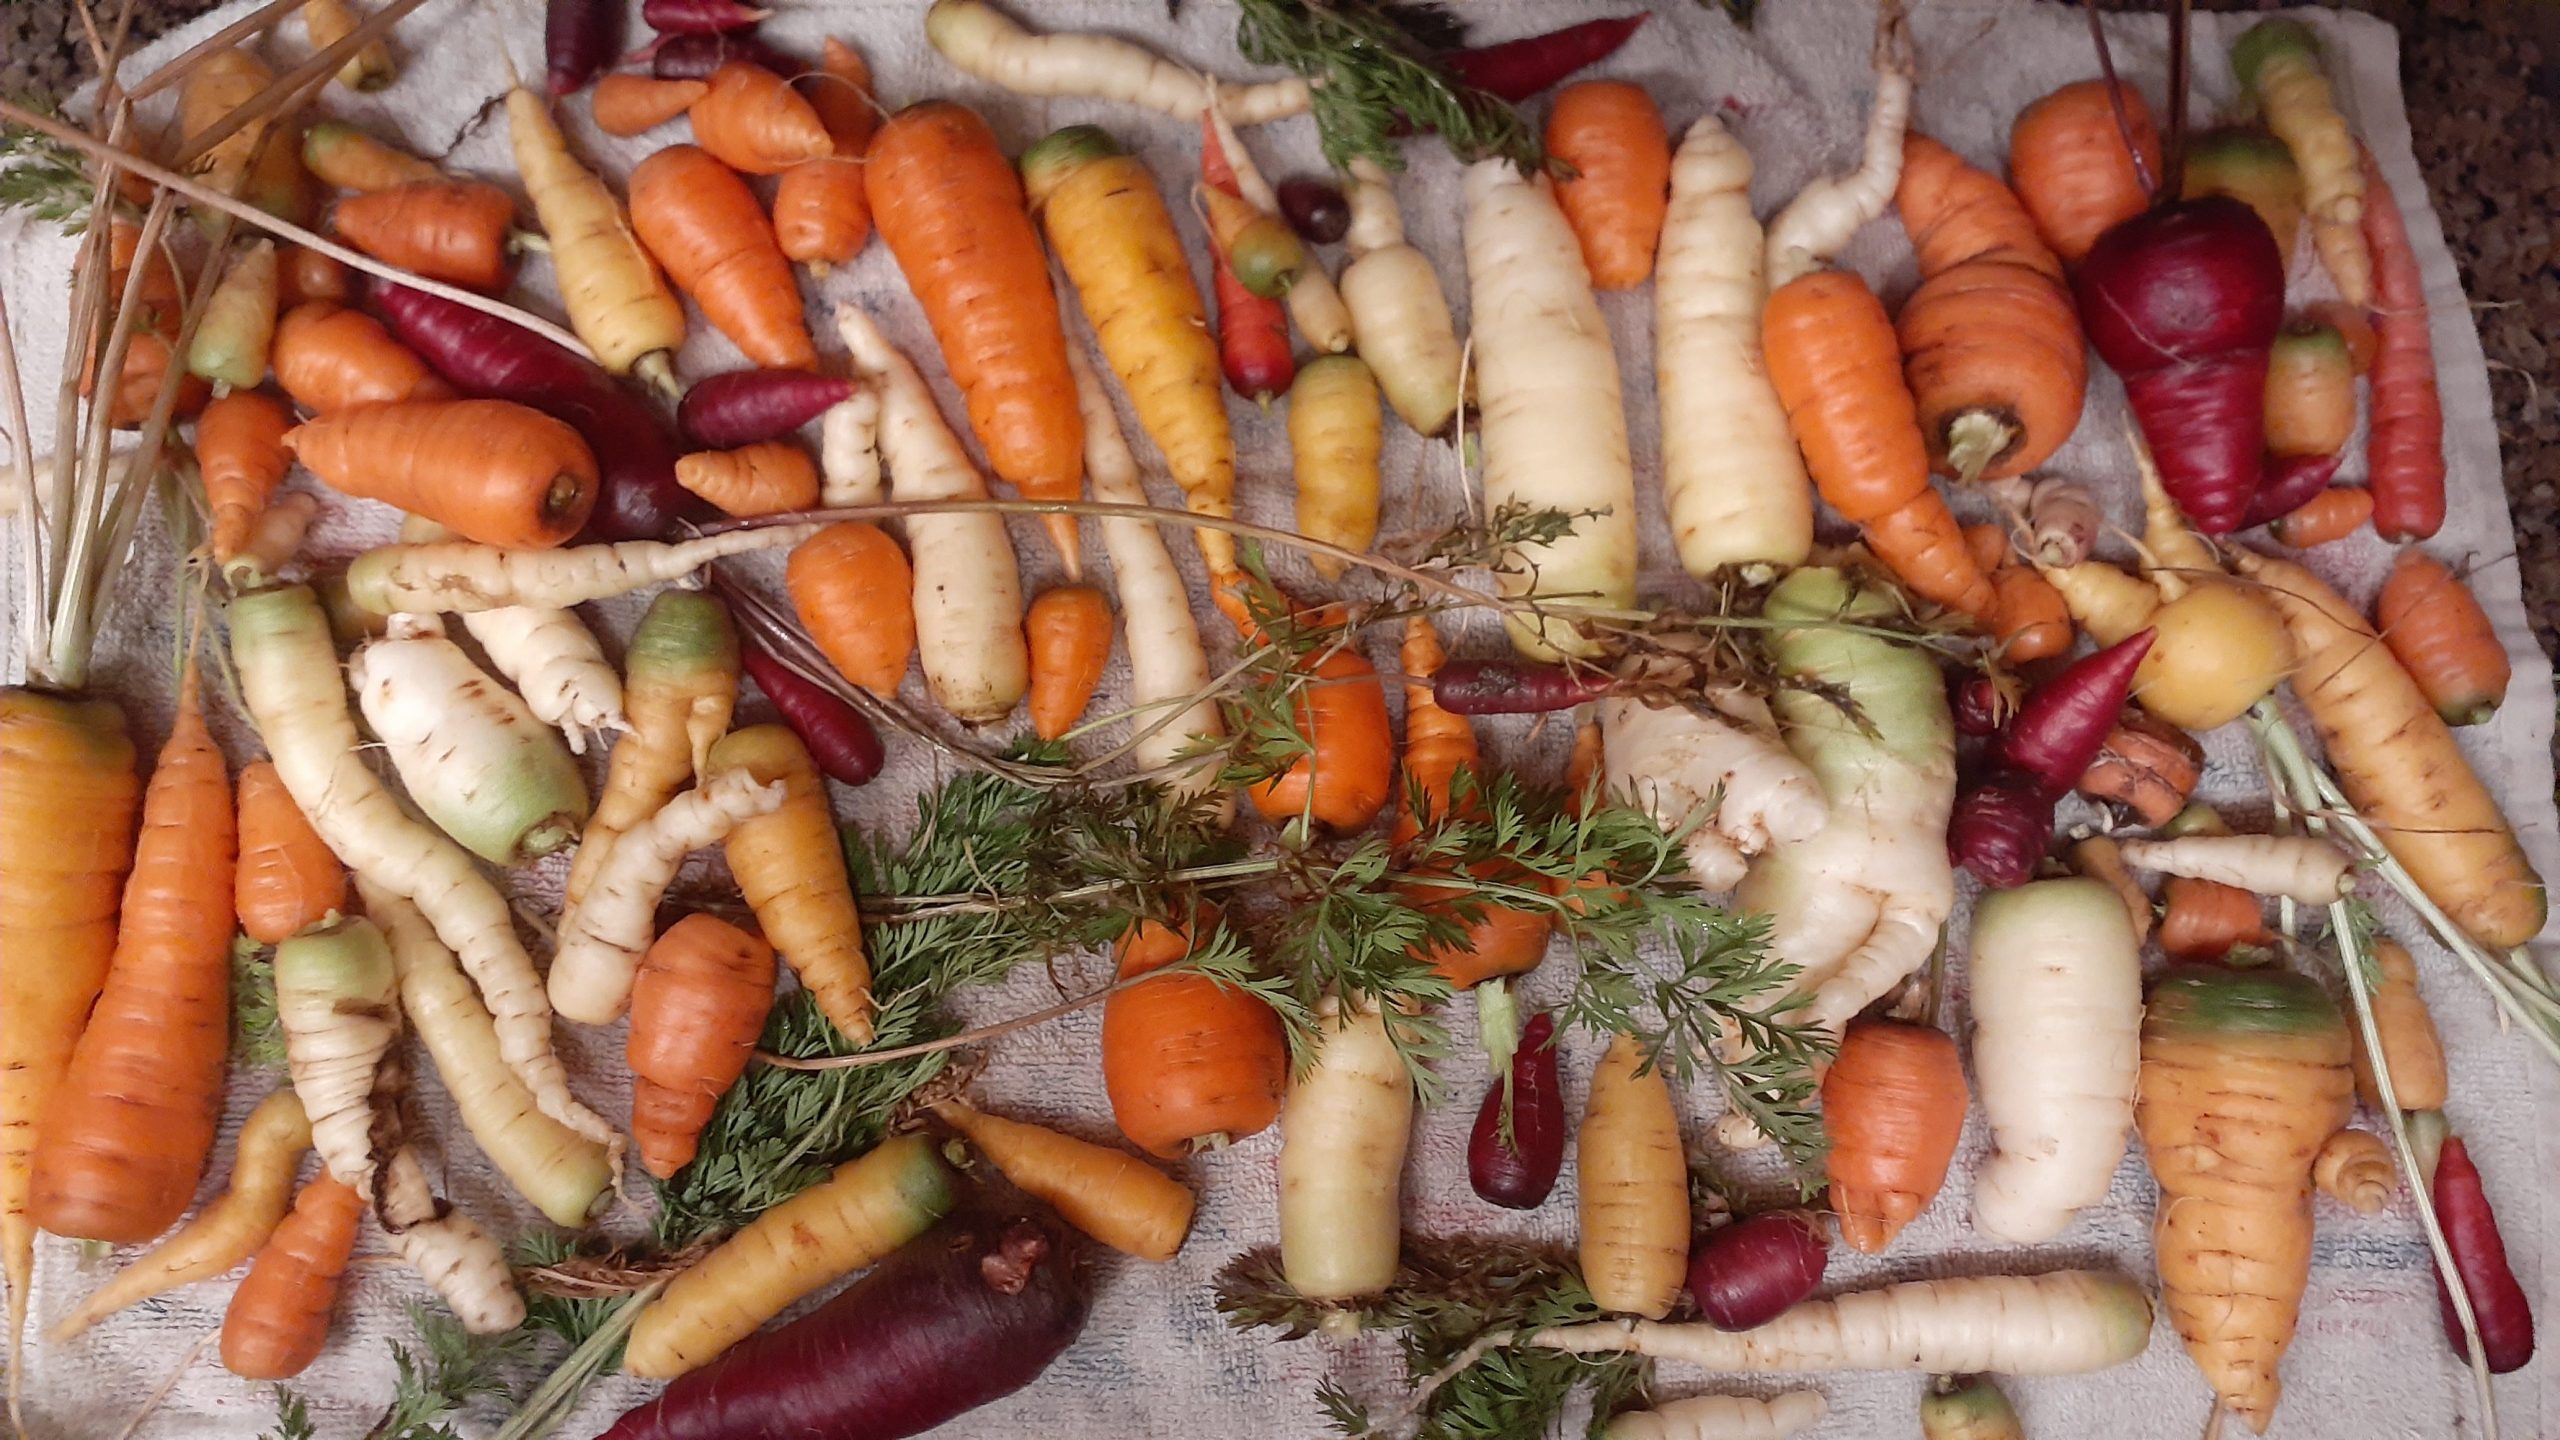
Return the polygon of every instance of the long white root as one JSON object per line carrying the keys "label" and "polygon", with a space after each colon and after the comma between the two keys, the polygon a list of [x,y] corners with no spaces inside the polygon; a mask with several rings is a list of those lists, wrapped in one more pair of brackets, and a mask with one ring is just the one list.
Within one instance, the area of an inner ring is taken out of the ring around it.
{"label": "long white root", "polygon": [[348,594],[357,605],[376,613],[465,613],[517,606],[563,608],[678,579],[720,558],[794,546],[823,527],[811,523],[733,531],[676,542],[644,540],[546,550],[508,549],[462,541],[382,546],[357,558],[346,574]]}
{"label": "long white root", "polygon": [[[1023,95],[1106,99],[1144,107],[1181,120],[1195,120],[1200,113],[1203,78],[1172,61],[1114,36],[1084,33],[1034,34],[982,0],[936,0],[924,21],[928,41],[961,71]],[[1219,83],[1220,104],[1237,124],[1257,124],[1307,113],[1312,100],[1308,81],[1294,77],[1245,85]]]}
{"label": "long white root", "polygon": [[1768,286],[1772,291],[1831,262],[1859,229],[1882,215],[1891,204],[1900,177],[1904,139],[1912,106],[1914,54],[1901,0],[1878,0],[1877,27],[1873,56],[1875,85],[1858,168],[1844,174],[1825,176],[1810,183],[1774,217],[1767,228]]}
{"label": "long white root", "polygon": [[1667,831],[1688,830],[1683,846],[1694,878],[1709,893],[1726,893],[1743,879],[1748,861],[1775,843],[1801,843],[1821,831],[1829,813],[1819,780],[1777,738],[1775,722],[1764,701],[1726,686],[1707,695],[1713,708],[1675,704],[1655,706],[1634,698],[1613,695],[1599,702],[1606,784],[1614,796],[1649,815]]}
{"label": "long white root", "polygon": [[2169,840],[2126,840],[2120,846],[2123,860],[2136,869],[2212,881],[2309,905],[2328,905],[2354,889],[2353,857],[2326,840],[2305,836],[2245,835],[2191,835]]}
{"label": "long white root", "polygon": [[745,770],[731,771],[679,796],[619,836],[582,898],[563,918],[549,980],[550,1001],[563,1017],[586,1024],[607,1024],[624,1014],[640,960],[654,938],[656,909],[684,856],[722,841],[739,822],[778,810],[788,792],[781,783],[759,785]]}

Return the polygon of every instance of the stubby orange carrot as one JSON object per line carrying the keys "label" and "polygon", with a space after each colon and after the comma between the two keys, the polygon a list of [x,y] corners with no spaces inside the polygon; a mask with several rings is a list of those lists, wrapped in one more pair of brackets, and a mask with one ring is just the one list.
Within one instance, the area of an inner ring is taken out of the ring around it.
{"label": "stubby orange carrot", "polygon": [[316,299],[296,306],[281,316],[272,342],[271,359],[277,382],[301,408],[316,415],[393,402],[451,399],[455,393],[420,357],[391,337],[387,330],[369,315]]}
{"label": "stubby orange carrot", "polygon": [[1830,1139],[1828,1159],[1832,1202],[1846,1242],[1864,1253],[1883,1251],[1906,1224],[1925,1210],[1941,1186],[1961,1131],[1969,1097],[1955,1042],[1934,1027],[1860,1019],[1849,1024],[1821,1088],[1824,1128]]}
{"label": "stubby orange carrot", "polygon": [[833,141],[810,102],[772,70],[749,61],[732,60],[712,74],[706,93],[691,106],[689,116],[697,145],[729,167],[748,174],[770,175],[833,152]]}
{"label": "stubby orange carrot", "polygon": [[783,254],[819,275],[858,256],[871,237],[872,223],[863,165],[877,123],[869,70],[860,53],[831,36],[824,43],[818,70],[803,78],[809,102],[831,139],[831,152],[799,163],[783,172],[775,193],[771,216]]}
{"label": "stubby orange carrot", "polygon": [[813,369],[817,360],[796,280],[754,195],[737,173],[701,148],[679,144],[654,153],[634,168],[629,181],[630,220],[640,239],[678,287],[691,296],[707,318],[755,364],[776,368]]}
{"label": "stubby orange carrot", "polygon": [[304,1371],[326,1347],[331,1316],[366,1202],[358,1192],[324,1172],[305,1184],[292,1209],[261,1248],[226,1311],[219,1348],[224,1368],[248,1380],[282,1380]]}
{"label": "stubby orange carrot", "polygon": [[346,909],[347,872],[293,800],[272,763],[262,759],[244,767],[237,781],[237,860],[232,904],[242,932],[261,944],[275,944]]}
{"label": "stubby orange carrot", "polygon": [[2272,938],[2265,925],[2261,898],[2252,892],[2213,881],[2181,876],[2168,876],[2162,888],[2163,911],[2157,934],[2164,953],[2174,960],[2220,960],[2236,947],[2264,945]]}
{"label": "stubby orange carrot", "polygon": [[1046,740],[1061,739],[1082,715],[1109,661],[1115,624],[1109,600],[1099,590],[1087,585],[1060,585],[1043,592],[1031,604],[1023,621],[1029,644],[1031,683],[1026,703],[1036,733]]}
{"label": "stubby orange carrot", "polygon": [[723,451],[698,452],[680,457],[675,468],[677,483],[731,516],[757,516],[809,509],[819,498],[820,483],[815,463],[804,448],[788,440],[770,440]]}
{"label": "stubby orange carrot", "polygon": [[2502,703],[2511,675],[2511,663],[2489,617],[2462,578],[2436,558],[2412,546],[2400,553],[2376,601],[2376,624],[2386,644],[2446,723],[2457,726],[2484,723]]}
{"label": "stubby orange carrot", "polygon": [[598,471],[594,457],[575,429],[526,406],[498,400],[454,400],[379,404],[321,415],[289,432],[288,442],[303,465],[339,491],[382,501],[435,521],[468,539],[490,545],[536,548],[562,545],[582,527],[598,496]]}
{"label": "stubby orange carrot", "polygon": [[210,548],[216,563],[228,562],[239,552],[275,490],[290,469],[291,459],[282,438],[294,425],[289,407],[271,395],[242,389],[212,400],[198,419],[193,448],[211,516]]}
{"label": "stubby orange carrot", "polygon": [[794,549],[786,568],[786,587],[799,617],[821,651],[845,678],[881,696],[893,695],[905,677],[915,646],[912,568],[903,549],[879,527],[863,522],[839,522],[819,532]]}
{"label": "stubby orange carrot", "polygon": [[1282,772],[1248,787],[1248,796],[1264,819],[1280,825],[1302,817],[1337,831],[1355,831],[1373,820],[1389,798],[1396,750],[1381,683],[1372,665],[1346,642],[1324,648],[1300,662],[1306,678],[1295,704],[1296,726],[1311,747]]}
{"label": "stubby orange carrot", "polygon": [[483,181],[442,178],[351,196],[340,201],[332,217],[332,228],[355,249],[429,278],[492,294],[503,291],[511,280],[508,234],[514,223],[514,201],[505,191]]}
{"label": "stubby orange carrot", "polygon": [[1821,270],[1792,281],[1770,296],[1762,321],[1767,366],[1821,497],[1845,518],[1862,524],[1902,509],[1929,489],[1929,463],[1916,409],[1902,376],[1900,347],[1881,303],[1860,277],[1839,270]]}
{"label": "stubby orange carrot", "polygon": [[[1105,1003],[1102,1024],[1103,1076],[1115,1117],[1124,1135],[1150,1153],[1166,1158],[1218,1147],[1258,1132],[1277,1118],[1288,1077],[1287,1051],[1277,1015],[1257,997],[1190,973],[1155,978],[1114,994]],[[1133,927],[1119,942],[1118,977],[1130,980],[1182,960],[1221,923],[1218,908],[1202,899],[1179,927],[1148,920]]]}
{"label": "stubby orange carrot", "polygon": [[1545,133],[1547,153],[1574,172],[1556,186],[1556,197],[1577,238],[1595,289],[1626,289],[1649,277],[1667,210],[1672,148],[1661,114],[1642,87],[1625,81],[1584,81],[1566,87],[1556,96]]}
{"label": "stubby orange carrot", "polygon": [[773,998],[777,963],[771,945],[715,916],[694,913],[663,932],[644,956],[632,988],[625,1056],[633,1078],[632,1125],[646,1170],[662,1179],[671,1177],[695,1156],[701,1131],[719,1100],[748,1065]]}
{"label": "stubby orange carrot", "polygon": [[2362,527],[2375,513],[2371,491],[2362,487],[2332,486],[2291,512],[2272,522],[2271,533],[2279,542],[2295,548],[2306,549],[2348,537]]}
{"label": "stubby orange carrot", "polygon": [[[2155,184],[2163,173],[2159,137],[2150,112],[2137,89],[2101,81],[2095,78],[2064,86],[2030,105],[2012,125],[2009,153],[2011,181],[2047,243],[2063,260],[2076,264],[2106,229],[2146,209],[2151,198],[2145,175]],[[2120,102],[2127,125],[2120,125],[2116,108]]]}
{"label": "stubby orange carrot", "polygon": [[598,128],[609,134],[625,138],[639,135],[684,114],[711,89],[707,81],[688,79],[661,79],[637,74],[615,73],[598,79],[591,94],[591,116]]}

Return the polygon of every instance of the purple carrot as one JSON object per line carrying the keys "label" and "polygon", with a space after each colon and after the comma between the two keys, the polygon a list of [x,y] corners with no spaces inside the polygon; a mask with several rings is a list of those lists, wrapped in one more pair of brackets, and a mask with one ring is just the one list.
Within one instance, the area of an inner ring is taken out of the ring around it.
{"label": "purple carrot", "polygon": [[629,59],[629,63],[647,63],[655,79],[706,79],[732,59],[758,65],[788,79],[809,70],[808,63],[775,50],[746,30],[712,34],[663,35]]}
{"label": "purple carrot", "polygon": [[1756,1328],[1811,1295],[1824,1279],[1829,1251],[1824,1227],[1820,1218],[1803,1210],[1785,1210],[1750,1216],[1714,1232],[1693,1246],[1687,1285],[1703,1319],[1720,1330],[1735,1331]]}
{"label": "purple carrot", "polygon": [[2269,457],[2264,478],[2243,523],[2243,528],[2271,522],[2303,506],[2327,488],[2343,461],[2344,451],[2324,455]]}
{"label": "purple carrot", "polygon": [[[2529,1301],[2515,1277],[2480,1175],[2459,1136],[2447,1136],[2441,1143],[2433,1171],[2431,1195],[2450,1252],[2472,1304],[2488,1370],[2499,1375],[2519,1369],[2531,1359],[2535,1346],[2534,1323]],[[2469,1349],[2450,1291],[2440,1271],[2437,1280],[2442,1323],[2456,1356],[2469,1356]],[[2424,1119],[2413,1116],[2413,1129]]]}
{"label": "purple carrot", "polygon": [[1441,64],[1458,80],[1513,103],[1524,101],[1556,84],[1578,70],[1605,59],[1623,46],[1644,23],[1648,15],[1640,14],[1587,21],[1541,34],[1441,55]]}
{"label": "purple carrot", "polygon": [[691,34],[715,34],[752,27],[773,14],[770,10],[750,7],[735,0],[643,0],[642,19],[656,32],[666,35]]}
{"label": "purple carrot", "polygon": [[603,371],[556,344],[501,319],[407,287],[385,284],[373,287],[373,298],[392,332],[456,388],[472,396],[510,399],[544,412],[577,429],[597,457],[602,491],[587,528],[592,537],[608,540],[661,538],[700,502],[675,481],[676,448],[659,414],[648,402],[613,382]]}
{"label": "purple carrot", "polygon": [[2030,880],[2051,844],[2056,797],[2042,789],[2040,782],[2016,771],[2002,771],[1968,788],[1957,798],[1947,831],[1950,860],[1975,875],[1984,885],[1996,889],[2013,888]]}
{"label": "purple carrot", "polygon": [[553,97],[565,96],[583,88],[612,63],[623,47],[627,15],[623,0],[546,0],[545,41],[547,86]]}
{"label": "purple carrot", "polygon": [[1434,699],[1441,708],[1457,715],[1531,714],[1563,710],[1607,694],[1611,683],[1606,676],[1549,665],[1508,660],[1458,660],[1449,661],[1432,679]]}
{"label": "purple carrot", "polygon": [[2147,628],[2113,645],[2076,661],[2032,691],[2002,733],[1997,749],[2000,760],[2056,797],[2069,793],[2097,758],[2130,693],[2136,670],[2157,634]]}
{"label": "purple carrot", "polygon": [[[1545,1201],[1560,1173],[1567,1131],[1558,1077],[1553,1016],[1542,1011],[1527,1022],[1511,1061],[1508,1085],[1496,1084],[1487,1092],[1471,1133],[1468,1154],[1470,1183],[1478,1196],[1495,1205],[1518,1210],[1535,1209]],[[1506,1140],[1502,1130],[1506,1098],[1511,1115],[1511,1136]]]}
{"label": "purple carrot", "polygon": [[2008,705],[1994,681],[1983,675],[1958,675],[1951,684],[1950,707],[1953,721],[1960,734],[1976,737],[1990,736],[1998,732],[2005,721]]}
{"label": "purple carrot", "polygon": [[802,427],[854,393],[853,381],[792,369],[747,369],[707,377],[690,385],[677,409],[678,428],[689,444],[706,449],[728,449],[780,438]]}
{"label": "purple carrot", "polygon": [[775,707],[785,724],[800,737],[821,770],[830,778],[848,786],[862,786],[877,776],[886,760],[882,742],[868,719],[841,697],[804,676],[748,638],[741,637],[741,654],[747,673]]}

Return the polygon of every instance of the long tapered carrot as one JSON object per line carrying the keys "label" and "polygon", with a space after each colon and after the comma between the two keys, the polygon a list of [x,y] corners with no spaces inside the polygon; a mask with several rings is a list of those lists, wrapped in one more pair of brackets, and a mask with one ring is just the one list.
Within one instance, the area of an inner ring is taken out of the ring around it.
{"label": "long tapered carrot", "polygon": [[1083,433],[1061,320],[1045,257],[1015,172],[984,120],[960,104],[932,100],[898,112],[874,135],[864,169],[873,219],[930,322],[951,376],[965,397],[970,422],[998,476],[1032,499],[1073,499],[1081,492]]}
{"label": "long tapered carrot", "polygon": [[507,237],[516,217],[513,198],[496,186],[477,180],[440,178],[352,196],[340,201],[331,219],[332,229],[351,246],[376,258],[433,279],[492,294],[505,290],[512,276]]}
{"label": "long tapered carrot", "polygon": [[281,316],[272,341],[271,360],[278,384],[303,409],[319,416],[358,407],[399,401],[451,399],[455,393],[419,356],[395,339],[370,315],[317,299],[296,306]]}
{"label": "long tapered carrot", "polygon": [[324,1171],[304,1186],[291,1210],[262,1247],[226,1311],[219,1350],[225,1368],[246,1379],[281,1380],[304,1371],[326,1347],[331,1318],[365,1204],[361,1194]]}
{"label": "long tapered carrot", "polygon": [[1900,345],[1881,303],[1860,277],[1838,270],[1821,270],[1788,283],[1771,295],[1763,316],[1764,350],[1769,371],[1821,497],[1845,518],[1860,523],[1898,511],[1929,487],[1929,464],[1915,405],[1902,376]]}
{"label": "long tapered carrot", "polygon": [[262,759],[243,768],[237,782],[237,857],[232,905],[242,932],[261,944],[275,944],[346,909],[347,871],[314,829],[286,789],[273,763]]}
{"label": "long tapered carrot", "polygon": [[693,298],[708,320],[759,366],[812,370],[817,360],[797,282],[754,195],[737,173],[697,146],[678,145],[654,153],[634,168],[628,185],[632,222],[641,240],[677,286]]}
{"label": "long tapered carrot", "polygon": [[771,216],[783,254],[820,275],[855,258],[869,241],[873,227],[863,165],[877,123],[869,69],[858,50],[830,36],[824,42],[818,70],[802,78],[807,98],[831,139],[830,153],[796,164],[782,173],[774,197]]}
{"label": "long tapered carrot", "polygon": [[236,850],[233,796],[223,757],[203,723],[193,664],[181,682],[177,719],[144,795],[141,828],[121,907],[116,946],[105,983],[41,1127],[34,1162],[32,1201],[38,1226],[58,1235],[123,1243],[147,1241],[175,1222],[187,1207],[214,1137],[228,1036],[232,877]]}
{"label": "long tapered carrot", "polygon": [[210,549],[217,563],[229,561],[240,551],[257,519],[292,466],[282,438],[294,426],[289,406],[274,397],[256,391],[236,390],[210,402],[198,420],[193,444],[199,473],[211,515]]}
{"label": "long tapered carrot", "polygon": [[594,456],[573,428],[526,406],[498,400],[454,400],[371,405],[318,417],[292,430],[286,439],[303,465],[339,491],[396,505],[483,544],[535,548],[563,545],[583,525],[598,496],[598,472]]}
{"label": "long tapered carrot", "polygon": [[706,93],[691,106],[689,116],[697,145],[731,168],[752,175],[778,174],[797,164],[830,154],[834,143],[811,102],[770,69],[745,60],[731,60],[712,74]]}

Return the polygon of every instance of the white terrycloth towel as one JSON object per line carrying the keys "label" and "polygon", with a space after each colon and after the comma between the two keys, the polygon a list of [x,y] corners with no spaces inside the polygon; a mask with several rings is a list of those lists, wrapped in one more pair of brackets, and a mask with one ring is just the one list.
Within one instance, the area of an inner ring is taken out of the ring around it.
{"label": "white terrycloth towel", "polygon": [[[1203,1198],[1191,1244],[1167,1267],[1104,1256],[1085,1337],[1027,1393],[955,1423],[949,1434],[1307,1436],[1323,1427],[1312,1391],[1329,1374],[1390,1405],[1401,1388],[1385,1341],[1286,1343],[1230,1331],[1213,1312],[1209,1277],[1237,1249],[1273,1240],[1275,1133],[1184,1168]],[[2552,797],[2550,669],[2531,642],[2519,592],[2483,357],[2411,154],[2391,29],[2371,19],[2314,12],[2344,104],[2400,197],[2427,276],[2450,447],[2451,520],[2430,549],[2483,562],[2477,585],[2517,664],[2510,702],[2464,745],[2506,804],[2544,874],[2560,875]],[[1627,49],[1596,72],[1645,82],[1676,134],[1712,109],[1752,148],[1764,218],[1813,175],[1853,163],[1870,84],[1867,0],[1793,0],[1763,6],[1757,31],[1740,32],[1713,6],[1665,3]],[[2406,1199],[2368,1220],[2322,1200],[2317,1259],[2274,1433],[2284,1437],[2478,1435],[2471,1381],[2441,1337],[2427,1255]],[[2489,1001],[2446,955],[2414,944],[2455,1064],[2454,1118],[2482,1164],[2525,1290],[2549,1307],[2560,1212],[2538,1180],[2560,1171],[2555,1075],[2521,1038],[2500,1035]],[[502,122],[490,105],[508,70],[540,75],[541,6],[534,0],[434,0],[395,31],[402,79],[377,97],[330,90],[326,108],[459,169],[513,184]],[[1998,169],[2010,117],[2037,95],[2096,72],[2083,15],[2072,7],[1917,0],[1918,127]],[[957,74],[922,39],[923,0],[806,0],[766,24],[769,39],[803,55],[839,34],[867,53],[888,106],[942,94],[981,107],[1013,151],[1066,123],[1101,122],[1137,149],[1177,198],[1196,171],[1192,126],[1103,104],[1019,99]],[[1838,1254],[1832,1284],[2101,1262],[2148,1279],[2152,1183],[2129,1158],[2109,1199],[2048,1247],[2016,1253],[1970,1232],[1970,1175],[1984,1143],[1977,1120],[1942,1197],[1882,1260]],[[71,1346],[31,1345],[30,1404],[41,1434],[106,1435],[221,1313],[232,1284],[215,1280],[125,1314]],[[2125,1439],[2197,1433],[2210,1406],[2207,1391],[2165,1323],[2140,1362],[2099,1376],[2012,1385],[2030,1434]],[[1420,1122],[1406,1183],[1409,1228],[1570,1239],[1572,1174],[1542,1211],[1522,1217],[1476,1203],[1464,1180],[1463,1141],[1482,1082],[1471,1051],[1449,1061],[1453,1102]],[[299,1380],[329,1436],[358,1433],[388,1398],[392,1372],[381,1342],[406,1334],[398,1303],[423,1289],[396,1264],[355,1269],[329,1353]],[[1100,1137],[1112,1133],[1097,1066],[1097,1014],[1008,1036],[979,1085],[986,1106]],[[156,747],[168,713],[172,559],[155,526],[146,533],[102,648],[97,684],[133,701],[141,744]],[[1156,3],[1061,0],[1016,7],[1045,28],[1116,27],[1182,60],[1240,78],[1228,5],[1192,0],[1172,22]],[[55,373],[69,246],[41,227],[5,234],[8,293],[31,377]],[[833,352],[826,303],[859,302],[922,363],[957,416],[930,334],[883,247],[811,287],[813,333]],[[273,1424],[269,1391],[227,1377],[205,1357],[180,1382],[144,1436],[248,1437]],[[1453,450],[1389,427],[1387,534],[1439,528],[1467,504]],[[1425,138],[1397,186],[1413,239],[1436,263],[1462,318],[1466,306],[1455,163]],[[2139,526],[2118,384],[2100,369],[2079,434],[2049,468],[2099,484],[2119,525]],[[1659,517],[1649,293],[1603,297],[1618,349],[1645,513]],[[478,1158],[431,1081],[423,1087],[450,1197],[501,1233],[537,1222]],[[1921,1379],[1896,1375],[1817,1379],[1834,1412],[1821,1435],[1909,1434]],[[1237,404],[1241,513],[1287,525],[1290,465],[1280,418]],[[943,772],[925,747],[894,741],[890,774],[839,801],[866,828],[897,834],[913,823],[912,795]],[[2560,1434],[2560,1363],[2547,1359],[2498,1385],[2506,1436]],[[609,1114],[623,1114],[619,1033],[560,1028],[582,1094]],[[40,1249],[36,1324],[59,1317],[109,1269],[48,1238]],[[2160,105],[2167,45],[2158,17],[2111,17],[2117,65]],[[1890,217],[1864,231],[1845,256],[1895,302],[1914,282],[1907,244]],[[572,142],[617,178],[650,149],[684,138],[681,123],[633,142],[600,136],[579,97],[559,107]],[[2227,42],[2255,16],[2196,17],[2198,113],[2231,103]],[[1486,40],[1536,32],[1589,14],[1588,6],[1475,0],[1464,16]],[[1498,756],[1552,778],[1561,763],[1565,727],[1487,722]],[[335,502],[310,547],[330,559],[390,538],[387,512]],[[1247,132],[1273,177],[1320,167],[1312,124],[1296,120]],[[2388,551],[2369,535],[2323,549],[2315,563],[2361,598],[2377,586]],[[2244,806],[2263,789],[2238,730],[2214,737],[2212,791]],[[1049,1000],[1051,979],[1034,971],[965,1006],[979,1020]],[[156,43],[129,63],[133,78],[251,8],[241,0]],[[1664,524],[1641,526],[1650,592],[1684,592]],[[648,1389],[619,1380],[601,1387],[567,1433],[592,1434]],[[681,368],[695,376],[740,364],[728,344],[698,323]],[[1035,526],[1014,526],[1029,582],[1055,574]],[[1480,617],[1451,637],[1461,653],[1498,650],[1498,630]],[[2293,275],[2296,301],[2329,292],[2305,244]],[[1566,1066],[1576,1111],[1595,1047],[1577,1042]],[[1571,961],[1560,954],[1532,985],[1533,999],[1559,996]],[[538,904],[557,892],[558,861],[517,881]],[[523,266],[531,304],[553,311],[547,265]],[[1667,1365],[1661,1390],[1677,1396],[1719,1381]],[[1715,1100],[1700,1086],[1685,1099],[1700,1144]],[[1766,1159],[1713,1161],[1776,1190]],[[279,63],[307,54],[296,26],[269,43]],[[639,606],[592,607],[618,637]],[[1157,499],[1179,503],[1144,443]],[[1945,1023],[1964,1026],[1961,964]],[[1282,576],[1319,594],[1303,565],[1286,557]],[[234,1121],[264,1083],[235,1083]],[[1091,959],[1069,965],[1071,985],[1103,974]],[[2391,913],[2395,934],[2418,941],[2407,915]],[[624,1210],[613,1228],[637,1234],[642,1218]],[[1126,680],[1116,662],[1102,706]],[[254,753],[235,725],[230,753]],[[2362,475],[2360,438],[2344,474]]]}

